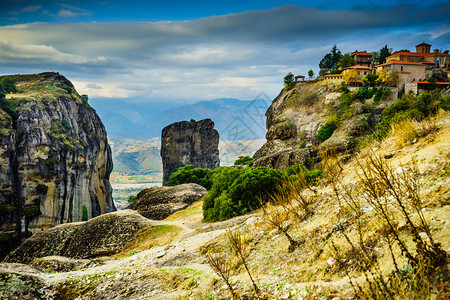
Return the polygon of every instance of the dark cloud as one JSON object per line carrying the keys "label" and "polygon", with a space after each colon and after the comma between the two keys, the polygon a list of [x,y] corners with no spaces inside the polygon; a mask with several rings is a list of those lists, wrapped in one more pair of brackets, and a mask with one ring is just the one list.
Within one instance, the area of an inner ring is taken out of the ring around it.
{"label": "dark cloud", "polygon": [[[426,40],[433,43],[433,47],[449,48],[449,28],[445,18],[448,14],[448,5],[435,6],[418,11],[416,6],[399,6],[348,11],[321,11],[317,9],[288,5],[272,9],[217,16],[181,22],[103,23],[36,23],[0,27],[0,62],[5,70],[17,73],[25,68],[36,69],[55,69],[64,74],[70,74],[84,91],[102,96],[162,98],[175,99],[203,99],[223,97],[251,98],[262,90],[269,94],[275,94],[281,86],[282,77],[289,71],[303,73],[312,68],[317,72],[318,61],[336,43],[343,52],[353,51],[357,49],[370,51],[377,50],[386,44],[395,48],[412,48],[411,41]],[[66,7],[76,13],[75,7]]]}

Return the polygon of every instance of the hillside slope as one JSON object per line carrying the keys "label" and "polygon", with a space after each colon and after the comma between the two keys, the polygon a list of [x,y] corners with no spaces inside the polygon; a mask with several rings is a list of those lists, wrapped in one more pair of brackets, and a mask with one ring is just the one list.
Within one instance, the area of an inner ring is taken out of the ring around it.
{"label": "hillside slope", "polygon": [[[359,263],[363,258],[345,240],[345,236],[355,241],[358,221],[347,214],[345,205],[340,205],[332,186],[324,182],[313,192],[307,192],[303,195],[312,201],[311,212],[303,221],[287,218],[289,234],[301,244],[293,251],[288,251],[289,242],[283,233],[272,228],[260,211],[219,223],[207,224],[202,222],[201,203],[196,203],[186,210],[177,212],[163,221],[152,221],[153,226],[162,226],[167,229],[152,237],[156,242],[147,244],[149,248],[129,248],[126,253],[99,261],[100,265],[69,272],[45,273],[32,268],[21,272],[25,267],[16,267],[16,271],[11,271],[11,265],[0,264],[0,274],[25,274],[39,283],[21,287],[24,291],[41,288],[43,293],[58,299],[108,299],[119,297],[130,299],[225,299],[231,295],[224,281],[214,273],[203,254],[215,252],[221,245],[227,246],[226,228],[235,228],[241,232],[248,252],[247,261],[251,273],[265,299],[327,299],[353,297],[358,290],[356,284],[366,289],[367,280],[363,273]],[[403,170],[408,162],[415,161],[419,172],[416,177],[422,201],[422,212],[431,229],[432,238],[449,254],[450,248],[450,176],[450,119],[447,113],[436,119],[436,129],[429,134],[407,143],[402,142],[402,133],[398,132],[381,143],[365,149],[342,167],[339,178],[344,188],[356,191],[355,187],[361,182],[358,176],[359,163],[372,155],[380,156],[384,164],[389,165],[391,170]],[[383,275],[388,275],[393,268],[392,261],[377,215],[368,203],[362,202],[363,212],[359,219],[364,220],[364,237],[368,242],[367,246],[375,254],[373,268],[378,267]],[[230,277],[234,290],[244,299],[254,299],[255,293],[242,261],[231,256],[230,260],[224,264],[230,267]],[[401,236],[410,246],[413,242],[409,228],[399,215],[397,222]],[[444,277],[439,288],[441,297],[448,297],[449,280]],[[396,259],[401,268],[407,263],[398,250],[394,251]],[[402,289],[391,289],[399,297],[408,298]],[[174,239],[173,232],[171,225],[181,228],[181,232]],[[411,217],[416,218],[418,212],[411,212]],[[227,250],[221,254],[227,256],[231,252]],[[434,294],[429,297],[439,297]]]}

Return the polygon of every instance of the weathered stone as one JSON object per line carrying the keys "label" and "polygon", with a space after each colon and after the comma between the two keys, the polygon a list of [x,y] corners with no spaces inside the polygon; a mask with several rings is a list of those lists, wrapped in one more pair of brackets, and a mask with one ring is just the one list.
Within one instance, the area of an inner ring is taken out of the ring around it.
{"label": "weathered stone", "polygon": [[163,185],[166,185],[172,173],[176,171],[181,167],[190,164],[197,168],[206,168],[213,169],[220,166],[219,153],[218,147],[219,141],[219,134],[214,128],[214,122],[208,119],[197,121],[185,121],[174,123],[165,127],[162,131],[161,150],[161,154],[163,165]]}
{"label": "weathered stone", "polygon": [[114,254],[121,251],[127,242],[133,238],[141,229],[151,225],[151,221],[144,217],[134,210],[127,209],[125,210],[101,215],[86,222],[82,225],[76,233],[71,236],[60,255],[75,258],[89,258]]}
{"label": "weathered stone", "polygon": [[256,160],[264,156],[270,155],[282,150],[286,149],[286,146],[281,140],[277,139],[275,140],[266,142],[261,148],[257,150],[253,156],[253,159]]}
{"label": "weathered stone", "polygon": [[192,183],[188,184],[183,184],[171,187],[157,187],[145,189],[138,194],[136,200],[128,208],[138,211],[142,215],[147,218],[156,220],[160,220],[164,219],[176,211],[184,209],[194,202],[200,200],[207,192],[205,188],[197,184]]}
{"label": "weathered stone", "polygon": [[61,255],[64,248],[70,239],[84,223],[82,222],[78,222],[76,223],[68,223],[59,225],[38,233],[24,241],[18,248],[13,251],[5,258],[5,262],[16,263],[23,263],[27,264],[36,258],[55,255]]}
{"label": "weathered stone", "polygon": [[253,163],[253,167],[263,166],[268,167],[279,170],[284,170],[293,165],[300,164],[304,165],[308,165],[310,159],[314,159],[317,155],[317,153],[314,149],[310,148],[304,148],[302,149],[286,149],[260,158]]}
{"label": "weathered stone", "polygon": [[45,272],[66,272],[74,270],[78,270],[96,265],[97,264],[93,260],[85,259],[77,259],[60,256],[48,256],[34,259],[31,263],[31,265]]}
{"label": "weathered stone", "polygon": [[449,80],[449,79],[446,72],[440,69],[433,69],[433,70],[430,74],[425,77],[426,81],[435,80],[437,81],[435,82],[448,82]]}
{"label": "weathered stone", "polygon": [[[19,92],[26,95],[14,102],[16,117],[7,116],[0,108],[0,173],[0,207],[13,207],[13,209],[0,210],[0,234],[10,231],[16,231],[14,242],[18,242],[31,233],[64,223],[81,221],[84,207],[89,218],[115,210],[109,178],[112,168],[112,158],[105,129],[98,115],[78,94],[71,83],[64,77],[56,73],[43,73],[36,75],[13,75]],[[0,260],[14,247],[13,242],[0,240],[1,247]]]}
{"label": "weathered stone", "polygon": [[39,233],[27,240],[5,258],[5,262],[29,263],[37,258],[57,255],[74,258],[90,258],[105,255],[113,254],[121,251],[123,247],[137,232],[146,227],[151,225],[151,221],[144,217],[134,210],[127,209],[125,210],[101,215],[86,222],[82,222],[59,225]]}
{"label": "weathered stone", "polygon": [[15,263],[0,263],[0,288],[3,288],[0,292],[0,299],[46,299],[44,294],[45,280],[42,272],[35,268],[27,265]]}

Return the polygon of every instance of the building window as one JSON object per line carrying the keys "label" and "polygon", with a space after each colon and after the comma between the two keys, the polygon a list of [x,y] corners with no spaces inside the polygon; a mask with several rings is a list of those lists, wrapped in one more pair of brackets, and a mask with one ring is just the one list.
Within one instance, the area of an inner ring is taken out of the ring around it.
{"label": "building window", "polygon": [[401,71],[403,71],[403,66],[401,66]]}
{"label": "building window", "polygon": [[364,75],[368,74],[366,73],[368,72],[364,71]]}

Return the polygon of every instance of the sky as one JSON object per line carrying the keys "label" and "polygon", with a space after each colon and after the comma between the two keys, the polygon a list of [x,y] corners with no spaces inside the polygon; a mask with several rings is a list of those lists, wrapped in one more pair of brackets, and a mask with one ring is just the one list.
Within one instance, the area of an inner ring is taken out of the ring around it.
{"label": "sky", "polygon": [[171,1],[155,0],[77,1],[63,0],[53,1],[1,0],[0,5],[0,74],[22,74],[57,71],[73,82],[78,92],[103,101],[119,99],[130,102],[154,102],[159,101],[192,103],[197,101],[221,98],[253,99],[262,92],[272,98],[276,97],[283,85],[283,77],[289,72],[305,75],[311,68],[317,75],[319,61],[335,44],[343,53],[356,51],[376,51],[386,45],[394,50],[407,49],[414,51],[414,46],[422,42],[430,43],[433,49],[450,50],[450,2],[438,0],[351,1],[343,0],[295,0],[225,1],[197,0]]}

